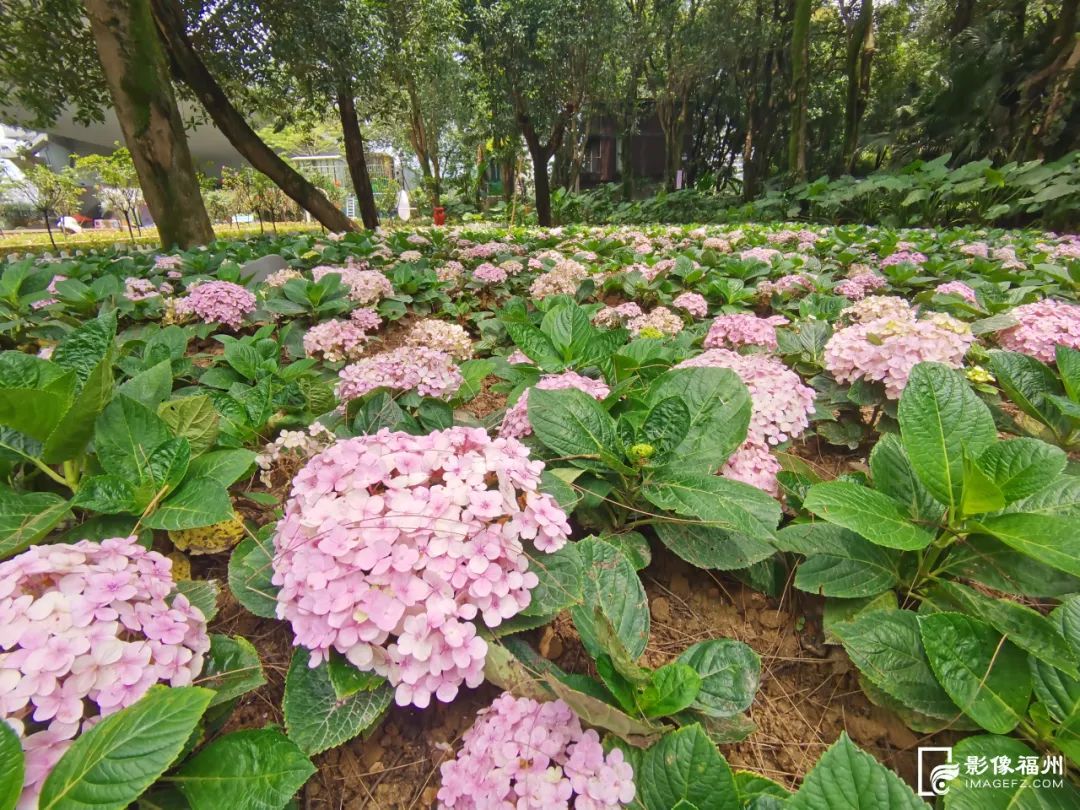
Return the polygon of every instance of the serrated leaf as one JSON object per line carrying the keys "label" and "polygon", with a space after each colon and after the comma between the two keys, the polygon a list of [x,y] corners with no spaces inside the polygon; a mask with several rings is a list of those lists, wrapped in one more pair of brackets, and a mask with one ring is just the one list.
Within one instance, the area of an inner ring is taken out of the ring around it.
{"label": "serrated leaf", "polygon": [[171,359],[166,359],[137,374],[118,387],[118,392],[134,399],[151,408],[156,408],[167,399],[172,390],[173,377]]}
{"label": "serrated leaf", "polygon": [[745,440],[750,418],[751,407],[749,393],[745,385],[732,370],[717,368],[683,368],[669,370],[652,382],[647,393],[647,403],[654,407],[663,400],[676,397],[682,401],[689,415],[689,424],[684,437],[670,452],[674,467],[682,473],[713,473],[720,469],[730,456]]}
{"label": "serrated leaf", "polygon": [[690,522],[679,522],[671,520],[663,520],[653,525],[657,535],[664,544],[679,557],[697,567],[721,570],[735,570],[744,569],[775,554],[776,548],[766,541],[714,526]]}
{"label": "serrated leaf", "polygon": [[537,438],[548,448],[578,466],[595,469],[603,469],[607,466],[603,460],[615,454],[621,456],[620,444],[613,420],[599,403],[589,395],[577,389],[547,390],[532,387],[529,391],[527,406],[529,421]]}
{"label": "serrated leaf", "polygon": [[938,681],[960,709],[984,728],[994,733],[1008,733],[1021,721],[1026,711],[1032,688],[1026,655],[985,622],[959,613],[941,612],[918,617],[920,632],[927,655]]}
{"label": "serrated leaf", "polygon": [[[1031,663],[1034,693],[1047,708],[1050,715],[1059,723],[1076,714],[1080,707],[1080,678],[1075,678],[1044,662],[1033,657]],[[1080,656],[1080,596],[1073,596],[1054,609],[1048,619],[1062,635],[1075,655]]]}
{"label": "serrated leaf", "polygon": [[669,469],[660,471],[643,485],[641,492],[652,504],[686,518],[744,535],[754,540],[775,542],[775,529],[781,518],[779,503],[758,488],[717,476],[707,475],[681,474]]}
{"label": "serrated leaf", "polygon": [[667,734],[643,755],[639,772],[635,774],[640,800],[647,810],[669,810],[682,801],[690,802],[701,810],[738,810],[741,806],[733,774],[729,766],[699,725],[694,724]]}
{"label": "serrated leaf", "polygon": [[907,706],[923,714],[947,719],[959,715],[960,711],[938,681],[927,657],[920,634],[918,617],[914,612],[903,610],[875,610],[859,613],[850,621],[834,623],[832,629],[857,667],[870,681]]}
{"label": "serrated leaf", "polygon": [[920,480],[934,497],[954,512],[960,507],[963,491],[963,459],[965,450],[975,457],[996,440],[996,428],[988,408],[981,402],[958,372],[939,364],[923,362],[915,366],[900,401],[898,412],[903,442],[912,466]]}
{"label": "serrated leaf", "polygon": [[595,622],[593,611],[599,608],[614,628],[618,637],[634,660],[643,653],[649,636],[650,618],[645,592],[632,563],[613,545],[590,536],[574,544],[581,555],[583,578],[583,596],[581,604],[571,607],[571,615],[586,648],[595,657],[604,651]]}
{"label": "serrated leaf", "polygon": [[653,459],[661,460],[670,454],[685,438],[690,428],[691,421],[689,412],[681,397],[673,396],[656,402],[650,409],[640,429],[639,434],[642,441],[652,446],[654,452]]}
{"label": "serrated leaf", "polygon": [[1035,439],[1027,438],[1018,438],[999,442],[987,447],[977,459],[978,466],[990,477],[1009,503],[1030,496],[1051,484],[1065,469],[1067,458],[1062,450]]}
{"label": "serrated leaf", "polygon": [[537,585],[530,593],[530,603],[520,612],[527,616],[538,616],[554,614],[582,601],[584,588],[582,560],[575,543],[569,543],[556,552],[550,553],[535,552],[530,555],[529,568],[540,579]]}
{"label": "serrated leaf", "polygon": [[1013,513],[984,518],[975,524],[975,528],[990,534],[1007,545],[1040,562],[1075,576],[1080,576],[1080,535],[1075,530],[1075,524],[1065,519],[1046,515]]}
{"label": "serrated leaf", "polygon": [[211,479],[218,482],[222,487],[232,486],[251,466],[255,460],[255,455],[252,451],[237,448],[219,450],[205,453],[192,460],[189,471],[189,477]]}
{"label": "serrated leaf", "polygon": [[869,463],[875,489],[889,496],[905,508],[907,516],[916,520],[934,523],[939,521],[944,511],[944,506],[935,500],[916,475],[900,440],[896,434],[888,433],[881,435],[870,454]]}
{"label": "serrated leaf", "polygon": [[702,686],[702,678],[694,668],[682,662],[674,662],[665,665],[653,672],[649,681],[644,687],[639,689],[636,699],[637,707],[646,718],[658,718],[672,715],[689,707],[695,700]]}
{"label": "serrated leaf", "polygon": [[170,438],[167,425],[155,413],[142,404],[124,395],[117,395],[98,419],[94,433],[95,448],[98,460],[105,472],[130,480],[137,487],[141,485],[153,485],[147,462],[150,451]]}
{"label": "serrated leaf", "polygon": [[19,493],[0,484],[0,560],[18,553],[47,535],[70,511],[69,502],[55,493],[43,492]]}
{"label": "serrated leaf", "polygon": [[230,701],[267,683],[256,648],[243,636],[232,637],[210,633],[210,648],[203,671],[197,681],[197,685],[212,689],[215,693],[210,705],[215,706]]}
{"label": "serrated leaf", "polygon": [[691,645],[676,660],[693,668],[701,678],[701,687],[692,705],[695,709],[708,715],[723,718],[734,716],[749,709],[757,692],[760,681],[760,658],[747,644],[731,639],[711,639]]}
{"label": "serrated leaf", "polygon": [[286,679],[283,706],[284,717],[288,735],[306,754],[314,755],[352,739],[377,723],[391,703],[394,691],[387,682],[372,690],[356,692],[347,698],[339,698],[332,683],[325,663],[313,668],[309,666],[310,654],[304,647],[298,647],[294,653]]}
{"label": "serrated leaf", "polygon": [[363,671],[358,669],[339,653],[332,651],[327,662],[327,672],[336,695],[339,700],[347,698],[359,692],[372,691],[386,683],[386,679],[382,676],[370,671]]}
{"label": "serrated leaf", "polygon": [[232,502],[226,489],[216,479],[191,476],[153,511],[142,519],[142,524],[148,528],[174,530],[196,528],[212,525],[230,519],[233,515]]}
{"label": "serrated leaf", "polygon": [[209,743],[183,764],[171,779],[187,799],[192,810],[278,810],[285,807],[290,799],[317,769],[293,742],[275,728],[241,730],[220,737]]}
{"label": "serrated leaf", "polygon": [[799,791],[783,806],[792,810],[882,810],[930,810],[930,806],[920,799],[902,779],[852,743],[846,732],[841,732],[840,738],[825,753],[806,777]]}
{"label": "serrated leaf", "polygon": [[139,701],[105,718],[88,731],[79,736],[46,778],[38,804],[39,810],[119,810],[128,806],[170,766],[195,728],[213,696],[212,691],[195,687],[172,688],[154,685]]}
{"label": "serrated leaf", "polygon": [[924,548],[933,541],[935,535],[908,520],[896,502],[886,495],[853,483],[841,481],[832,481],[812,486],[803,502],[804,508],[832,523],[850,530],[875,544],[889,548],[905,550],[916,550]]}
{"label": "serrated leaf", "polygon": [[190,444],[192,457],[196,457],[210,449],[217,440],[220,426],[220,416],[209,396],[199,395],[162,402],[157,408],[157,412],[174,436],[186,438]]}
{"label": "serrated leaf", "polygon": [[846,598],[870,597],[891,589],[899,583],[899,554],[894,550],[875,545],[853,532],[841,527],[819,522],[790,525],[777,533],[779,549],[803,554],[807,558],[799,565],[794,582],[795,586],[801,590],[826,596]]}
{"label": "serrated leaf", "polygon": [[272,583],[273,570],[272,565],[272,548],[269,540],[246,536],[235,548],[230,556],[228,577],[230,590],[240,603],[250,612],[263,618],[276,618],[277,595],[279,588]]}
{"label": "serrated leaf", "polygon": [[0,810],[14,810],[22,792],[25,769],[25,758],[21,746],[20,740],[11,727],[4,721],[0,719]]}

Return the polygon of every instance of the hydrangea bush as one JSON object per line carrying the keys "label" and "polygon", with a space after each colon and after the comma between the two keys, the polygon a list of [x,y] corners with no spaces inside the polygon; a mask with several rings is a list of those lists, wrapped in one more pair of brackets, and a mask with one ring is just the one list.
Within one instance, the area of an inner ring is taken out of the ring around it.
{"label": "hydrangea bush", "polygon": [[335,650],[361,670],[373,670],[389,679],[399,705],[427,706],[432,698],[451,702],[463,684],[475,688],[482,680],[487,643],[477,635],[477,620],[492,628],[526,608],[538,579],[529,569],[527,541],[542,553],[563,547],[570,532],[565,513],[538,486],[543,463],[529,458],[528,448],[511,438],[492,439],[481,429],[455,427],[420,436],[382,429],[377,434],[340,441],[311,459],[298,474],[274,536],[273,581],[279,587],[277,616],[290,622],[297,644],[309,648],[313,667]]}
{"label": "hydrangea bush", "polygon": [[997,334],[998,342],[1005,349],[1026,354],[1048,363],[1053,363],[1055,359],[1055,347],[1059,345],[1074,349],[1080,348],[1080,306],[1052,299],[1045,299],[1034,303],[1019,306],[1008,312],[1019,324]]}
{"label": "hydrangea bush", "polygon": [[342,403],[362,396],[379,388],[385,388],[401,391],[415,391],[423,396],[450,397],[462,384],[463,378],[451,355],[439,350],[420,346],[403,346],[393,350],[373,355],[346,366],[339,373],[339,381],[335,394]]}
{"label": "hydrangea bush", "polygon": [[0,722],[5,721],[20,736],[27,759],[21,807],[32,808],[48,773],[79,734],[93,726],[98,720],[134,703],[158,682],[185,687],[200,673],[209,644],[204,615],[174,588],[170,559],[140,546],[134,537],[32,547],[0,564]]}
{"label": "hydrangea bush", "polygon": [[200,283],[190,288],[185,296],[174,301],[174,312],[183,317],[195,317],[206,323],[218,322],[235,330],[240,328],[246,315],[256,309],[256,299],[254,294],[242,286],[231,282],[214,280]]}

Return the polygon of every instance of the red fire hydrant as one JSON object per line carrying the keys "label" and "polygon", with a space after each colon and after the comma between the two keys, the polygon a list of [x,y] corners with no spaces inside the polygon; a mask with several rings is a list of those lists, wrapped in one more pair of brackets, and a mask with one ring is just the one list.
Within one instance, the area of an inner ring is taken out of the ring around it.
{"label": "red fire hydrant", "polygon": [[437,226],[444,226],[446,219],[445,208],[441,206],[437,206],[433,208],[433,223]]}

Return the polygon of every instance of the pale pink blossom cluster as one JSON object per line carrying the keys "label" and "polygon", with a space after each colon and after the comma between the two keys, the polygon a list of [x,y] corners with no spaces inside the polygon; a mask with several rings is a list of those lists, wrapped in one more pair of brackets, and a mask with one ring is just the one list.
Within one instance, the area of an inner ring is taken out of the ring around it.
{"label": "pale pink blossom cluster", "polygon": [[627,327],[633,336],[652,337],[673,336],[678,334],[685,328],[682,318],[666,307],[658,306],[646,314],[631,318],[627,323]]}
{"label": "pale pink blossom cluster", "polygon": [[521,364],[533,365],[535,362],[519,349],[516,349],[507,356],[507,362],[512,365]]}
{"label": "pale pink blossom cluster", "polygon": [[311,649],[311,666],[316,666],[335,649],[361,670],[379,672],[395,687],[397,704],[427,707],[433,695],[443,703],[453,700],[462,684],[479,686],[488,645],[477,633],[476,618],[492,628],[526,608],[538,579],[531,571],[523,541],[530,540],[539,551],[552,552],[564,546],[570,531],[565,514],[550,496],[538,491],[543,462],[529,459],[529,450],[514,439],[491,439],[483,429],[454,427],[420,436],[382,429],[376,434],[340,441],[311,459],[293,480],[292,492],[274,536],[273,581],[279,587],[277,616],[291,622],[296,644]]}
{"label": "pale pink blossom cluster", "polygon": [[375,309],[368,307],[354,309],[350,314],[350,320],[366,332],[373,332],[381,326],[382,320]]}
{"label": "pale pink blossom cluster", "polygon": [[567,259],[557,263],[554,268],[536,278],[530,287],[530,294],[536,300],[555,295],[574,295],[583,281],[589,277],[589,271],[585,266],[573,260]]}
{"label": "pale pink blossom cluster", "polygon": [[1052,256],[1056,259],[1075,260],[1080,260],[1080,237],[1074,236],[1063,237],[1061,242],[1054,247]]}
{"label": "pale pink blossom cluster", "polygon": [[277,288],[281,288],[289,281],[295,279],[302,278],[301,272],[293,268],[284,268],[274,272],[267,276],[264,283],[270,287]]}
{"label": "pale pink blossom cluster", "polygon": [[436,269],[436,276],[439,281],[444,282],[450,282],[455,281],[461,277],[465,272],[464,267],[460,262],[454,260],[450,260]]}
{"label": "pale pink blossom cluster", "polygon": [[243,286],[231,282],[215,280],[200,283],[188,289],[187,294],[175,301],[175,313],[182,316],[193,316],[207,323],[219,322],[234,330],[239,329],[245,316],[256,308],[256,297]]}
{"label": "pale pink blossom cluster", "polygon": [[824,352],[824,365],[839,382],[851,383],[858,379],[884,383],[886,396],[893,400],[899,398],[915,365],[926,360],[958,368],[974,338],[967,324],[943,313],[932,313],[920,320],[911,312],[905,317],[887,317],[856,324],[837,330],[827,343]]}
{"label": "pale pink blossom cluster", "polygon": [[800,436],[807,429],[814,404],[815,391],[801,382],[798,375],[777,358],[761,354],[741,355],[726,349],[719,348],[708,350],[681,363],[676,367],[718,367],[733,370],[748,388],[751,400],[751,417],[746,439],[721,468],[721,475],[756,487],[775,496],[778,491],[777,475],[781,466],[769,451],[771,447]]}
{"label": "pale pink blossom cluster", "polygon": [[483,262],[472,272],[472,280],[486,284],[500,284],[504,282],[508,279],[508,275],[506,271],[498,266],[487,262]]}
{"label": "pale pink blossom cluster", "polygon": [[643,309],[635,302],[627,302],[613,306],[607,306],[598,311],[593,317],[592,321],[594,325],[604,328],[616,328],[624,325],[629,320],[643,315]]}
{"label": "pale pink blossom cluster", "polygon": [[813,291],[815,284],[811,278],[802,274],[787,274],[774,281],[768,280],[762,281],[757,287],[757,291],[760,295],[768,297],[775,295],[791,295]]}
{"label": "pale pink blossom cluster", "polygon": [[1026,264],[1018,258],[1014,248],[1010,246],[997,248],[992,251],[992,258],[1002,263],[1004,269],[1010,269],[1021,270],[1026,269]]}
{"label": "pale pink blossom cluster", "polygon": [[260,479],[267,488],[273,486],[273,472],[276,467],[286,461],[294,463],[305,462],[313,456],[333,444],[336,439],[335,434],[321,422],[315,421],[305,430],[283,430],[273,442],[265,444],[261,452],[256,455],[255,462],[260,470]]}
{"label": "pale pink blossom cluster", "polygon": [[362,327],[353,320],[330,319],[314,325],[308,329],[303,338],[303,345],[306,356],[331,362],[351,361],[360,357],[368,340],[369,336]]}
{"label": "pale pink blossom cluster", "polygon": [[719,237],[706,237],[703,241],[702,245],[703,249],[711,250],[717,252],[727,253],[731,251],[731,245],[726,239]]}
{"label": "pale pink blossom cluster", "polygon": [[411,233],[406,239],[406,243],[417,246],[425,246],[431,244],[430,240],[426,237],[418,233]]}
{"label": "pale pink blossom cluster", "polygon": [[977,299],[975,290],[966,283],[959,281],[950,281],[938,285],[935,289],[935,293],[945,295],[955,295],[960,297],[970,303],[976,303]]}
{"label": "pale pink blossom cluster", "polygon": [[883,268],[902,264],[921,265],[925,263],[928,259],[926,255],[921,253],[906,249],[898,250],[881,260],[880,265]]}
{"label": "pale pink blossom cluster", "polygon": [[499,267],[503,270],[510,276],[514,276],[519,274],[525,269],[525,265],[520,260],[508,259],[500,263]]}
{"label": "pale pink blossom cluster", "polygon": [[[56,274],[51,279],[46,289],[48,293],[57,293],[57,283],[68,280],[68,277],[61,274]],[[58,303],[58,299],[50,297],[48,298],[40,299],[31,303],[31,308],[36,310]]]}
{"label": "pale pink blossom cluster", "polygon": [[633,267],[639,270],[646,280],[651,282],[659,276],[667,273],[674,269],[676,263],[675,259],[666,258],[660,259],[651,265],[634,265]]}
{"label": "pale pink blossom cluster", "polygon": [[169,559],[138,544],[134,537],[34,546],[0,564],[0,722],[6,722],[20,738],[27,758],[20,808],[37,808],[37,797],[47,775],[75,739],[102,718],[134,703],[159,681],[175,686],[189,685],[200,672],[209,644],[204,615],[175,590]]}
{"label": "pale pink blossom cluster", "polygon": [[989,258],[989,248],[986,243],[981,241],[967,244],[960,246],[959,250],[962,254],[973,257],[984,258]]}
{"label": "pale pink blossom cluster", "polygon": [[617,746],[606,755],[596,730],[583,730],[578,716],[561,700],[543,703],[527,698],[517,698],[506,691],[478,715],[476,722],[463,736],[463,745],[456,758],[440,766],[442,785],[437,795],[439,810],[529,810],[614,810],[632,803],[636,792],[633,769]]}
{"label": "pale pink blossom cluster", "polygon": [[768,233],[765,238],[771,244],[784,244],[796,242],[802,245],[813,245],[820,237],[812,231],[804,229],[796,231],[785,229],[779,231]]}
{"label": "pale pink blossom cluster", "polygon": [[473,245],[462,250],[460,255],[462,259],[468,260],[485,259],[492,258],[500,252],[505,250],[506,246],[502,243],[493,241],[485,243]]}
{"label": "pale pink blossom cluster", "polygon": [[1055,346],[1060,345],[1073,349],[1080,349],[1080,306],[1053,299],[1044,300],[1015,307],[1009,313],[1019,324],[999,333],[997,339],[1002,348],[1032,356],[1047,363],[1055,362]]}
{"label": "pale pink blossom cluster", "polygon": [[853,303],[841,311],[840,316],[850,322],[863,323],[883,318],[898,319],[909,319],[915,317],[915,310],[905,299],[895,296],[869,296]]}
{"label": "pale pink blossom cluster", "polygon": [[421,251],[411,250],[406,250],[401,253],[399,257],[401,262],[413,262],[421,260],[423,257]]}
{"label": "pale pink blossom cluster", "polygon": [[416,390],[421,396],[448,397],[458,390],[463,381],[461,373],[452,356],[444,352],[426,347],[402,346],[395,349],[364,358],[341,369],[336,394],[340,402],[344,403],[380,388],[404,391]]}
{"label": "pale pink blossom cluster", "polygon": [[740,252],[739,256],[741,260],[746,261],[753,260],[767,264],[771,264],[774,259],[781,257],[781,252],[775,249],[763,247],[753,247]]}
{"label": "pale pink blossom cluster", "polygon": [[154,265],[154,269],[159,271],[180,270],[183,266],[183,261],[182,257],[174,255],[166,256],[160,255],[155,257]]}
{"label": "pale pink blossom cluster", "polygon": [[124,297],[133,302],[136,302],[159,296],[161,294],[158,288],[151,280],[135,277],[127,277],[124,282]]}
{"label": "pale pink blossom cluster", "polygon": [[673,299],[672,303],[676,308],[684,310],[694,318],[703,318],[707,316],[708,312],[708,303],[704,296],[697,293],[689,292],[685,292],[680,294]]}
{"label": "pale pink blossom cluster", "polygon": [[737,348],[741,346],[760,346],[771,350],[777,348],[776,327],[785,325],[790,322],[783,316],[777,315],[762,318],[751,313],[739,313],[717,316],[713,321],[703,342],[705,349],[722,348]]}
{"label": "pale pink blossom cluster", "polygon": [[473,356],[473,342],[467,331],[458,324],[431,318],[416,321],[411,327],[405,337],[406,346],[424,346],[444,352],[459,360],[466,360]]}
{"label": "pale pink blossom cluster", "polygon": [[842,280],[836,284],[834,290],[837,294],[845,297],[853,301],[861,300],[869,293],[886,287],[888,283],[886,279],[870,271],[862,271]]}
{"label": "pale pink blossom cluster", "polygon": [[[610,389],[604,382],[583,376],[573,371],[567,371],[562,373],[546,375],[540,378],[534,387],[544,390],[561,390],[575,388],[582,391],[598,400],[604,400],[610,393]],[[499,430],[500,437],[519,438],[533,434],[532,427],[529,421],[527,408],[530,389],[525,389],[514,404],[507,409]]]}
{"label": "pale pink blossom cluster", "polygon": [[315,281],[319,281],[325,276],[331,274],[338,274],[341,278],[342,283],[349,289],[349,299],[363,306],[377,304],[382,298],[393,295],[393,288],[389,279],[379,271],[364,269],[365,265],[343,267],[319,266],[312,269],[312,275]]}

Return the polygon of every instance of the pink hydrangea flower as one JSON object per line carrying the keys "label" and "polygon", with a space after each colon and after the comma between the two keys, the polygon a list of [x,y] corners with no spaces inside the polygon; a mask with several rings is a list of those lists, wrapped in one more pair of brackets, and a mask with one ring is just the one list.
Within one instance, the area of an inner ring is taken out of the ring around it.
{"label": "pink hydrangea flower", "polygon": [[473,272],[472,277],[474,281],[486,284],[499,284],[505,282],[508,277],[507,272],[500,267],[484,261]]}
{"label": "pink hydrangea flower", "polygon": [[640,317],[644,314],[640,306],[635,302],[627,302],[614,306],[606,306],[594,315],[592,321],[595,325],[605,328],[615,328],[625,325],[629,320]]}
{"label": "pink hydrangea flower", "polygon": [[812,291],[815,285],[812,279],[802,274],[788,274],[774,281],[766,280],[761,282],[756,289],[759,294],[766,297],[777,295],[797,294]]}
{"label": "pink hydrangea flower", "polygon": [[[604,400],[610,393],[610,389],[604,382],[585,377],[571,370],[558,374],[551,374],[541,377],[534,387],[544,390],[560,390],[574,388],[583,391],[598,400]],[[499,430],[500,437],[519,438],[532,434],[532,428],[528,418],[527,406],[530,389],[525,389],[514,404],[507,409]]]}
{"label": "pink hydrangea flower", "polygon": [[376,304],[383,298],[393,295],[393,288],[389,279],[379,271],[367,269],[367,265],[352,265],[344,267],[318,266],[312,269],[312,275],[315,281],[319,281],[325,276],[331,274],[339,274],[342,282],[349,291],[349,299],[363,306],[368,306]]}
{"label": "pink hydrangea flower", "polygon": [[421,396],[444,397],[452,395],[462,384],[463,378],[451,355],[441,351],[425,347],[402,346],[396,349],[364,358],[341,369],[336,393],[339,400],[343,403],[382,387],[403,391],[416,390]]}
{"label": "pink hydrangea flower", "polygon": [[887,396],[892,399],[899,398],[915,365],[924,361],[939,362],[955,368],[959,367],[974,338],[968,325],[944,313],[933,313],[922,319],[916,319],[913,312],[905,317],[885,317],[856,324],[837,330],[827,343],[824,352],[824,365],[839,382],[853,382],[857,379],[882,382]]}
{"label": "pink hydrangea flower", "polygon": [[1029,355],[1047,363],[1055,362],[1055,346],[1060,345],[1074,349],[1080,349],[1080,306],[1053,299],[1045,299],[1041,301],[1016,307],[1009,313],[1019,324],[997,334],[998,343],[1005,349]]}
{"label": "pink hydrangea flower", "polygon": [[366,332],[373,332],[379,328],[382,323],[382,319],[374,309],[368,307],[364,307],[353,310],[350,314],[350,320]]}
{"label": "pink hydrangea flower", "polygon": [[554,268],[536,278],[530,287],[530,294],[536,300],[555,295],[574,295],[583,281],[589,277],[589,271],[584,265],[572,260],[564,260],[558,262]]}
{"label": "pink hydrangea flower", "polygon": [[411,346],[422,346],[444,352],[459,360],[466,360],[473,356],[473,342],[467,331],[461,325],[432,318],[417,320],[411,327],[405,338],[405,344]]}
{"label": "pink hydrangea flower", "polygon": [[476,723],[463,735],[463,745],[456,758],[441,765],[442,785],[437,795],[440,810],[501,810],[505,808],[548,810],[614,810],[627,805],[635,798],[634,772],[618,747],[605,754],[596,730],[583,730],[578,716],[561,700],[545,703],[504,693],[478,715]]}
{"label": "pink hydrangea flower", "polygon": [[646,314],[631,318],[626,324],[632,336],[657,337],[678,335],[684,328],[683,319],[667,308],[659,305]]}
{"label": "pink hydrangea flower", "polygon": [[976,303],[977,299],[976,294],[974,289],[965,283],[960,281],[952,281],[940,284],[935,289],[936,293],[944,295],[956,295],[971,303]]}
{"label": "pink hydrangea flower", "polygon": [[905,299],[895,296],[869,296],[855,302],[840,312],[841,318],[854,322],[863,323],[882,318],[899,319],[909,319],[915,317],[915,310]]}
{"label": "pink hydrangea flower", "polygon": [[190,288],[187,295],[175,301],[175,310],[178,315],[187,316],[194,316],[207,323],[219,322],[235,330],[241,327],[244,316],[253,311],[256,306],[256,299],[253,293],[242,286],[231,282],[214,280],[200,283]]}
{"label": "pink hydrangea flower", "polygon": [[183,258],[175,255],[165,256],[160,255],[155,257],[154,270],[179,271],[183,266]]}
{"label": "pink hydrangea flower", "polygon": [[[903,264],[921,265],[925,263],[928,259],[926,255],[909,249],[900,249],[881,260],[880,267],[886,267]],[[896,246],[900,248],[903,243],[901,243]]]}
{"label": "pink hydrangea flower", "polygon": [[772,350],[777,348],[776,327],[788,324],[788,319],[779,315],[762,318],[750,313],[719,315],[714,319],[702,344],[706,349],[721,348],[736,348],[742,346],[760,346]]}
{"label": "pink hydrangea flower", "polygon": [[137,302],[161,295],[159,290],[151,280],[135,277],[127,277],[124,282],[124,297],[133,302]]}
{"label": "pink hydrangea flower", "polygon": [[673,306],[683,310],[695,318],[703,318],[707,316],[708,312],[708,304],[706,299],[701,294],[690,292],[684,292],[674,298],[672,302]]}
{"label": "pink hydrangea flower", "polygon": [[771,264],[774,259],[781,257],[781,252],[775,249],[762,247],[753,247],[740,252],[739,256],[741,260],[746,261],[753,260],[767,264]]}
{"label": "pink hydrangea flower", "polygon": [[314,325],[304,334],[303,343],[305,354],[310,357],[321,358],[329,362],[337,362],[357,359],[362,353],[369,337],[361,326],[352,320],[331,319]]}
{"label": "pink hydrangea flower", "polygon": [[776,475],[781,471],[781,465],[777,458],[771,453],[768,447],[747,440],[731,455],[720,471],[721,476],[753,486],[775,497],[779,495],[779,483]]}
{"label": "pink hydrangea flower", "polygon": [[138,544],[134,537],[34,546],[0,564],[0,722],[6,721],[21,739],[28,763],[19,807],[34,808],[45,777],[74,740],[101,718],[133,704],[156,682],[185,687],[199,674],[209,643],[204,616],[185,597],[176,592],[169,559]]}
{"label": "pink hydrangea flower", "polygon": [[[48,293],[57,293],[57,283],[68,280],[67,276],[60,274],[56,274],[51,279],[46,289]],[[35,301],[30,304],[31,308],[35,310],[58,303],[58,299],[50,297]]]}
{"label": "pink hydrangea flower", "polygon": [[702,245],[703,249],[711,250],[717,252],[727,253],[731,251],[731,245],[726,239],[719,237],[706,237],[703,241]]}
{"label": "pink hydrangea flower", "polygon": [[861,300],[870,292],[885,288],[888,284],[886,279],[869,271],[863,271],[842,280],[836,284],[834,289],[836,293],[853,301]]}
{"label": "pink hydrangea flower", "polygon": [[296,643],[311,650],[311,666],[316,666],[334,649],[359,668],[384,675],[395,688],[397,704],[426,707],[433,696],[446,703],[454,699],[462,684],[475,688],[482,681],[487,645],[477,633],[476,619],[493,628],[526,608],[538,579],[530,568],[523,541],[531,541],[538,551],[552,552],[564,546],[570,531],[565,514],[550,496],[538,491],[543,462],[529,459],[529,449],[514,439],[491,439],[483,429],[454,427],[420,436],[382,429],[377,434],[339,441],[311,459],[297,475],[274,537],[273,582],[279,587],[277,615],[291,623]]}

